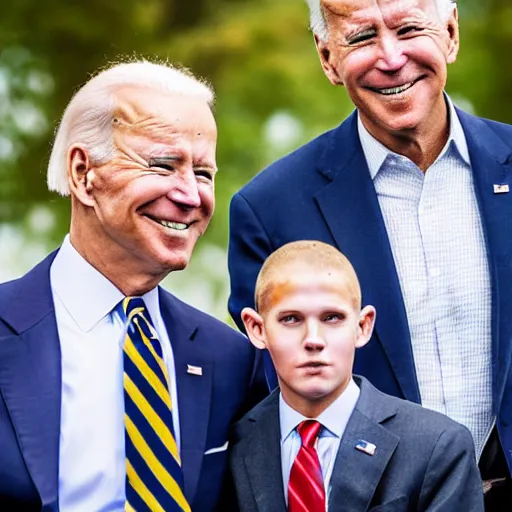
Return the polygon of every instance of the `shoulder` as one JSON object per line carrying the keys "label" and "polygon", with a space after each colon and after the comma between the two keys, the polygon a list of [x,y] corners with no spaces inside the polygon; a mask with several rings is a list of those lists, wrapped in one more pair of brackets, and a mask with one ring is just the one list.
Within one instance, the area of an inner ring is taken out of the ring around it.
{"label": "shoulder", "polygon": [[58,251],[54,251],[23,276],[19,278],[6,282],[0,284],[0,336],[6,331],[7,335],[12,331],[6,327],[10,324],[8,317],[19,308],[24,308],[26,315],[36,322],[38,314],[40,317],[53,309],[53,304],[51,296],[50,281],[49,273],[51,264]]}
{"label": "shoulder", "polygon": [[3,309],[10,303],[12,298],[16,295],[16,292],[19,287],[22,278],[18,278],[6,282],[0,283],[0,316]]}
{"label": "shoulder", "polygon": [[472,115],[459,109],[456,110],[467,136],[469,131],[477,140],[481,140],[482,136],[486,140],[492,141],[492,137],[497,139],[507,147],[512,150],[512,125]]}
{"label": "shoulder", "polygon": [[250,203],[255,198],[259,199],[262,189],[267,194],[280,194],[283,190],[276,190],[276,187],[284,186],[291,187],[306,187],[305,179],[311,180],[320,174],[310,172],[316,169],[326,150],[334,143],[339,143],[339,134],[346,121],[339,126],[322,134],[269,165],[258,174],[237,193],[234,198],[242,197]]}
{"label": "shoulder", "polygon": [[11,330],[8,326],[9,322],[7,321],[6,316],[8,310],[15,301],[20,284],[20,279],[16,279],[8,282],[0,283],[0,336],[4,335],[11,334]]}
{"label": "shoulder", "polygon": [[400,436],[401,441],[408,441],[414,444],[419,443],[419,446],[423,446],[435,444],[441,436],[451,435],[459,444],[459,437],[461,443],[473,445],[472,438],[467,428],[445,415],[435,411],[425,408],[420,405],[383,393],[370,384],[366,379],[362,379],[361,394],[366,402],[363,406],[367,412],[371,407],[382,419],[381,425]]}
{"label": "shoulder", "polygon": [[278,420],[279,410],[279,389],[277,388],[268,396],[260,402],[242,417],[232,428],[232,442],[236,443],[249,437],[260,428],[265,428],[265,423],[261,421],[264,417],[269,417]]}
{"label": "shoulder", "polygon": [[479,122],[486,125],[498,134],[505,134],[509,137],[512,132],[512,125],[493,120],[485,118],[473,116],[466,114],[466,116],[470,117],[475,123]]}
{"label": "shoulder", "polygon": [[442,435],[450,434],[458,441],[472,443],[472,439],[468,429],[461,424],[443,414],[423,407],[417,404],[413,403],[394,397],[389,397],[397,402],[397,406],[402,427],[410,436],[419,439],[428,439],[437,440]]}
{"label": "shoulder", "polygon": [[194,324],[202,331],[207,333],[209,338],[222,339],[222,343],[233,344],[238,344],[243,343],[243,346],[250,345],[246,337],[242,334],[224,322],[186,303],[168,291],[161,288],[161,296],[170,306],[174,314],[183,321],[189,323]]}

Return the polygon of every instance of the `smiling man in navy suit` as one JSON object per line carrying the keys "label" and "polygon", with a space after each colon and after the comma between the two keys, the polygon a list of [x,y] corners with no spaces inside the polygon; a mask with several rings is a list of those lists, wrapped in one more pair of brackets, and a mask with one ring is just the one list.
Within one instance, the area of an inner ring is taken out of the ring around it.
{"label": "smiling man in navy suit", "polygon": [[[269,166],[232,198],[229,259],[231,282],[230,311],[240,328],[242,308],[253,305],[255,279],[267,255],[288,242],[303,239],[318,239],[340,248],[353,264],[361,282],[364,304],[373,304],[379,312],[372,340],[356,354],[355,372],[368,378],[380,390],[446,414],[469,428],[473,437],[486,489],[492,488],[486,499],[507,489],[511,500],[510,469],[512,465],[512,242],[510,222],[512,215],[512,127],[458,111],[444,91],[448,64],[455,62],[459,47],[457,6],[450,0],[308,0],[315,43],[324,73],[332,84],[345,87],[357,110],[340,125]],[[267,364],[267,377],[271,385],[276,385],[274,368]]]}
{"label": "smiling man in navy suit", "polygon": [[213,511],[221,500],[229,424],[247,404],[256,354],[245,338],[222,323],[189,306],[159,287],[161,280],[171,272],[186,267],[198,238],[205,232],[214,209],[216,127],[211,108],[214,94],[206,84],[169,65],[134,62],[117,65],[99,74],[77,92],[66,109],[55,140],[48,171],[49,189],[71,197],[71,227],[61,247],[20,279],[0,285],[0,509],[46,511]]}

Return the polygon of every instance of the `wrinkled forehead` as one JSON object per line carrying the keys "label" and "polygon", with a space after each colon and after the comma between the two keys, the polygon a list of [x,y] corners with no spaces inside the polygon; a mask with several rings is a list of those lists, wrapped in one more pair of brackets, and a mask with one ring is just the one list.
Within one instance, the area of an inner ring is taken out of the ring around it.
{"label": "wrinkled forehead", "polygon": [[321,0],[321,2],[325,15],[328,20],[336,19],[337,22],[354,25],[361,24],[382,19],[387,20],[412,16],[429,16],[437,14],[436,0]]}
{"label": "wrinkled forehead", "polygon": [[204,138],[215,141],[217,132],[215,121],[210,108],[205,99],[197,96],[191,96],[161,92],[145,88],[128,87],[118,90],[115,97],[114,120],[114,128],[121,131],[150,136],[169,137],[178,134],[188,135],[192,138]]}

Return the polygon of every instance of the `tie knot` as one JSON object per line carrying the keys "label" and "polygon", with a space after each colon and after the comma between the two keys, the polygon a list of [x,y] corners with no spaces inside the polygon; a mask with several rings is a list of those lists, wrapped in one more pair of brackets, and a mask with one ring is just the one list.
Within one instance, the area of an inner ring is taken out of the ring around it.
{"label": "tie knot", "polygon": [[308,447],[313,448],[318,435],[321,428],[321,424],[317,421],[313,420],[307,420],[302,422],[298,425],[297,430],[300,436],[302,441],[302,445]]}
{"label": "tie knot", "polygon": [[140,313],[146,311],[146,306],[143,299],[140,297],[125,297],[122,302],[122,310],[125,315],[127,319],[131,319],[135,314]]}

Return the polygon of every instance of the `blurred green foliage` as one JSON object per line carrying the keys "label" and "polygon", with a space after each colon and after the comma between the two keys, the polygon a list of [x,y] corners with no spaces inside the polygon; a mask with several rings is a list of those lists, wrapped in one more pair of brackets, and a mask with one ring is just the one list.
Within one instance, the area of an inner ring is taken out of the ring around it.
{"label": "blurred green foliage", "polygon": [[[17,0],[3,6],[0,22],[0,226],[17,226],[28,238],[48,247],[56,247],[68,229],[70,203],[46,191],[45,173],[54,131],[61,115],[73,92],[94,72],[111,62],[132,56],[163,59],[186,66],[212,83],[217,93],[216,116],[219,128],[218,163],[220,170],[216,186],[217,207],[214,219],[202,243],[220,248],[216,261],[221,261],[227,242],[229,200],[232,194],[268,163],[321,132],[337,125],[353,108],[344,90],[332,87],[322,74],[308,25],[308,12],[304,0],[124,0],[120,2],[93,0],[85,2]],[[459,0],[461,47],[458,60],[449,71],[448,91],[457,103],[479,115],[512,123],[512,69],[507,56],[512,49],[512,3],[508,0]],[[220,282],[209,290],[215,296],[222,295],[226,283]]]}

